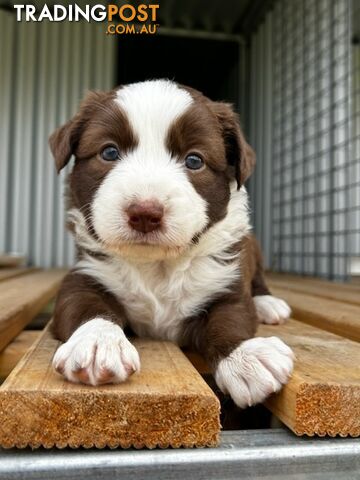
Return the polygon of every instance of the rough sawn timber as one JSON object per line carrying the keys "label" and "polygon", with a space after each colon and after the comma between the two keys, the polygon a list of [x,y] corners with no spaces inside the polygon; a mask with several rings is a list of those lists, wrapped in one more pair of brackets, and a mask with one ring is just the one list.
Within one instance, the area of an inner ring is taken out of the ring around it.
{"label": "rough sawn timber", "polygon": [[10,279],[0,284],[0,351],[38,314],[55,295],[67,270],[59,269],[39,271]]}
{"label": "rough sawn timber", "polygon": [[358,343],[352,341],[295,320],[289,320],[285,325],[277,326],[260,325],[258,336],[278,336],[293,349],[297,358],[293,375],[289,382],[279,393],[272,396],[267,400],[266,405],[277,417],[298,435],[360,436],[360,349]]}
{"label": "rough sawn timber", "polygon": [[134,375],[124,384],[95,387],[70,383],[54,372],[51,366],[51,361],[59,342],[52,338],[47,327],[42,335],[15,368],[0,388],[0,446],[5,447],[68,447],[137,447],[135,448],[214,446],[218,444],[220,427],[218,399],[178,347],[171,343],[141,339],[133,340],[140,354],[142,366],[141,372]]}

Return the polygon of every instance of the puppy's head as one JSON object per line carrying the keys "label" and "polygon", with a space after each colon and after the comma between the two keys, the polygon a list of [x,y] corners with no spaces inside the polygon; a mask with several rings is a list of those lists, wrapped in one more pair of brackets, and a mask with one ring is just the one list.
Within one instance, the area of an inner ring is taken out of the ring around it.
{"label": "puppy's head", "polygon": [[196,241],[202,233],[225,216],[230,196],[230,183],[235,180],[239,189],[251,173],[255,160],[254,153],[245,140],[240,128],[237,116],[229,105],[211,101],[198,92],[165,80],[158,80],[128,85],[110,92],[90,92],[82,103],[78,113],[67,123],[54,132],[50,138],[50,145],[59,172],[75,155],[75,164],[70,177],[71,203],[85,216],[87,230],[102,246],[105,251],[146,259],[159,259],[178,255]]}

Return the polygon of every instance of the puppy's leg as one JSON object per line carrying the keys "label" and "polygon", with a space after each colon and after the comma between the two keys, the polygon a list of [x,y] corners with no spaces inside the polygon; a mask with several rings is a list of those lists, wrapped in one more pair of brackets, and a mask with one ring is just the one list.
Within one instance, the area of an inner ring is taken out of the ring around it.
{"label": "puppy's leg", "polygon": [[202,330],[198,320],[191,322],[188,326],[191,330],[192,346],[198,348],[212,366],[216,383],[224,393],[229,393],[236,404],[242,408],[263,402],[271,393],[279,391],[288,380],[292,372],[294,356],[290,348],[277,337],[263,338],[254,338],[257,321],[255,307],[250,296],[249,298],[238,303],[232,303],[228,300],[217,304],[208,312],[208,317],[202,320]]}
{"label": "puppy's leg", "polygon": [[56,337],[65,342],[58,349],[53,358],[53,367],[67,379],[72,382],[96,385],[107,383],[118,383],[126,380],[131,374],[140,369],[140,363],[139,356],[135,348],[127,339],[122,328],[125,318],[120,306],[112,296],[101,288],[91,277],[73,272],[65,278],[56,301],[53,330]]}
{"label": "puppy's leg", "polygon": [[257,315],[261,323],[270,324],[282,324],[291,316],[291,310],[288,304],[283,300],[272,295],[271,294],[266,284],[264,273],[262,255],[258,244],[254,236],[251,240],[252,244],[252,253],[254,257],[254,263],[255,267],[251,285],[251,289],[256,309]]}

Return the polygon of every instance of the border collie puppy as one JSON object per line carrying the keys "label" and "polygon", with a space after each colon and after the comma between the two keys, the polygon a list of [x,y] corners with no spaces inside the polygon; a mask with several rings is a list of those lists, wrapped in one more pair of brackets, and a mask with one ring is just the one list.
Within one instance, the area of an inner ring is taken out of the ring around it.
{"label": "border collie puppy", "polygon": [[254,338],[258,322],[281,323],[290,316],[290,309],[283,300],[271,296],[264,281],[261,257],[249,224],[248,199],[244,184],[254,167],[255,157],[240,128],[237,116],[228,104],[212,101],[195,90],[164,79],[126,85],[109,92],[89,92],[75,116],[51,135],[50,144],[58,172],[75,156],[75,164],[69,178],[69,217],[78,250],[78,262],[64,280],[57,298],[54,321],[54,335],[63,342],[53,358],[54,368],[70,381],[94,385],[123,382],[140,368],[139,354],[124,334],[124,327],[129,326],[137,335],[172,341],[199,351],[212,367],[217,384],[224,393],[229,393],[238,406],[243,407],[261,402],[270,394],[280,390],[291,374],[293,366],[293,352],[278,337]]}

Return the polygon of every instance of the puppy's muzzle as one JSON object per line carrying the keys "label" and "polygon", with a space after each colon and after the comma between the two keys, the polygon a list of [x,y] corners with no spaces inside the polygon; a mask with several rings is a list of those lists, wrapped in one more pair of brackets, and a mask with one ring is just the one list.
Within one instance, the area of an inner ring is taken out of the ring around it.
{"label": "puppy's muzzle", "polygon": [[154,231],[160,229],[162,224],[162,220],[164,215],[164,208],[158,201],[154,200],[146,200],[142,201],[137,201],[130,204],[126,211],[128,218],[128,223],[131,228],[137,231],[142,233],[146,233]]}

